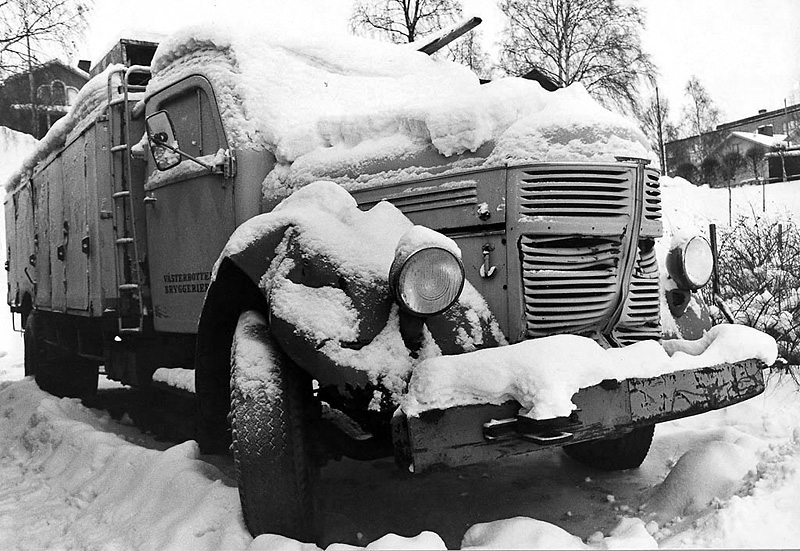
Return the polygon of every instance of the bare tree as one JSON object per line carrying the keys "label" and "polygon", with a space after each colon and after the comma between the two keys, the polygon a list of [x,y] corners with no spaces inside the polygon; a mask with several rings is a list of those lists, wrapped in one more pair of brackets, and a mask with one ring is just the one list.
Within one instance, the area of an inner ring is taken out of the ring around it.
{"label": "bare tree", "polygon": [[0,79],[27,70],[50,58],[72,53],[75,49],[75,41],[80,38],[86,27],[86,17],[91,7],[90,0],[0,0]]}
{"label": "bare tree", "polygon": [[488,54],[482,49],[480,37],[480,33],[474,30],[448,45],[446,55],[449,58],[468,67],[475,73],[483,78],[488,78],[491,71],[491,63]]}
{"label": "bare tree", "polygon": [[748,162],[753,173],[754,179],[757,183],[760,183],[762,174],[762,165],[766,156],[767,151],[765,147],[757,144],[755,144],[745,151],[744,155]]}
{"label": "bare tree", "polygon": [[357,34],[366,34],[386,38],[397,44],[414,42],[426,34],[439,30],[455,22],[461,14],[462,8],[459,0],[358,0],[354,6],[350,21],[351,31]]}
{"label": "bare tree", "polygon": [[710,135],[719,120],[720,112],[712,99],[697,77],[693,75],[686,84],[685,91],[689,101],[684,108],[684,125],[687,136],[699,136],[696,153],[699,159],[703,159],[709,155],[714,144]]}
{"label": "bare tree", "polygon": [[502,44],[501,65],[508,74],[523,74],[535,67],[560,86],[566,86],[579,81],[598,100],[635,112],[639,109],[638,87],[641,79],[652,80],[656,72],[649,56],[642,49],[639,36],[644,24],[644,11],[632,2],[612,0],[500,0],[499,7],[509,19],[508,30]]}
{"label": "bare tree", "polygon": [[[351,31],[356,34],[363,34],[387,39],[397,44],[414,42],[433,32],[438,31],[453,24],[462,16],[462,6],[459,0],[356,0],[350,20]],[[473,31],[463,36],[435,55],[442,55],[452,60],[465,65],[481,76],[487,76],[490,70],[488,55],[482,49],[479,36]]]}
{"label": "bare tree", "polygon": [[636,114],[641,124],[642,129],[649,139],[651,146],[657,153],[659,157],[661,170],[663,174],[667,173],[665,153],[665,142],[677,139],[678,134],[676,126],[669,119],[669,112],[670,108],[669,101],[665,98],[661,98],[656,87],[653,95],[645,102],[643,109],[639,110]]}

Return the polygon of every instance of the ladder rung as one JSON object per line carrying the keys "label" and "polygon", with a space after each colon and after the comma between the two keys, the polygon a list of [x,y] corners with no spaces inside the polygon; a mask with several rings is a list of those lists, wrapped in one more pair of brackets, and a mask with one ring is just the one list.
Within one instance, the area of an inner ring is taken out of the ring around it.
{"label": "ladder rung", "polygon": [[125,198],[130,196],[130,191],[125,190],[127,191],[122,191],[114,193],[112,196],[115,199],[121,198]]}
{"label": "ladder rung", "polygon": [[139,285],[134,283],[132,284],[125,284],[119,285],[119,290],[122,291],[134,291],[139,289]]}
{"label": "ladder rung", "polygon": [[120,238],[116,240],[116,244],[119,245],[126,245],[133,244],[134,240],[133,238]]}
{"label": "ladder rung", "polygon": [[120,145],[114,146],[111,148],[111,152],[114,153],[121,151],[126,151],[127,149],[127,144],[122,144]]}

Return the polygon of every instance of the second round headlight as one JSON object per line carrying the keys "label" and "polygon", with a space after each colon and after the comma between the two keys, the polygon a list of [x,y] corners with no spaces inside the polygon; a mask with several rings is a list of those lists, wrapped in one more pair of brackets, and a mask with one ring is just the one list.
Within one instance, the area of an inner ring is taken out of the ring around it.
{"label": "second round headlight", "polygon": [[449,308],[458,298],[464,285],[464,272],[462,264],[450,251],[437,247],[426,247],[418,250],[403,258],[396,258],[390,271],[390,285],[397,301],[406,311],[419,316],[430,316],[438,314]]}
{"label": "second round headlight", "polygon": [[685,277],[692,290],[698,289],[707,284],[711,277],[713,272],[713,256],[711,248],[706,239],[700,236],[695,236],[686,245],[683,251],[683,264]]}

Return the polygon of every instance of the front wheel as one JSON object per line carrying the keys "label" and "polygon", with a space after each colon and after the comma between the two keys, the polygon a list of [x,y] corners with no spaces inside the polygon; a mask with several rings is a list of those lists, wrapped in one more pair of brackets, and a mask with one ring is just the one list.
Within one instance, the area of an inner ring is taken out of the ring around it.
{"label": "front wheel", "polygon": [[605,471],[616,471],[637,468],[642,464],[651,446],[655,425],[649,425],[638,428],[620,437],[591,441],[566,446],[562,449],[572,459],[592,468]]}
{"label": "front wheel", "polygon": [[277,346],[262,315],[254,311],[246,311],[239,318],[233,340],[231,355],[231,425],[235,468],[245,522],[252,534],[275,533],[304,541],[314,540],[315,535],[315,503],[314,490],[318,474],[318,464],[314,461],[309,434],[313,400],[310,377],[296,366]]}

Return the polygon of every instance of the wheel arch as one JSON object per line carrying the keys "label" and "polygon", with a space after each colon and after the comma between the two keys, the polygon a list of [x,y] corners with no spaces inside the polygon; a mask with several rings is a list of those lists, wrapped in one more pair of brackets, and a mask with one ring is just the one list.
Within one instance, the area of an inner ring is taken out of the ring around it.
{"label": "wheel arch", "polygon": [[204,453],[223,453],[230,444],[228,417],[230,401],[230,354],[233,337],[239,315],[245,309],[257,310],[268,317],[267,300],[253,279],[230,258],[223,258],[219,266],[214,279],[207,292],[198,325],[195,361],[195,386],[198,412],[198,441]]}

